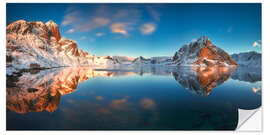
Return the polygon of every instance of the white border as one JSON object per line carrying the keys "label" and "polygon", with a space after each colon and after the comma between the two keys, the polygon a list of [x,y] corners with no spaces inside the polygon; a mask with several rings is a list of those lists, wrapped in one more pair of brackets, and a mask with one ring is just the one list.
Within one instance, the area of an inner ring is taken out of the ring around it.
{"label": "white border", "polygon": [[[0,129],[1,134],[14,135],[20,134],[25,135],[45,135],[49,134],[56,135],[75,135],[80,134],[85,135],[92,134],[90,135],[100,134],[104,135],[109,134],[121,135],[150,134],[155,134],[159,135],[164,134],[164,135],[173,134],[180,134],[203,135],[216,134],[220,135],[227,134],[235,134],[233,133],[242,134],[248,134],[252,133],[261,134],[270,134],[270,128],[264,128],[264,125],[269,126],[270,114],[269,107],[264,103],[270,103],[269,99],[270,89],[268,81],[270,81],[267,77],[270,76],[270,63],[268,59],[270,59],[270,35],[269,30],[270,24],[269,17],[270,11],[269,0],[230,0],[226,1],[210,0],[186,0],[182,1],[178,0],[140,0],[136,1],[132,0],[98,0],[100,1],[92,0],[38,0],[29,0],[25,1],[19,0],[1,0],[0,11],[1,18],[0,25],[1,23],[0,36],[1,41],[0,48],[0,69],[1,95],[0,101],[1,105],[0,117],[1,125],[1,131]],[[6,16],[6,3],[262,3],[262,20],[262,32],[263,50],[262,48],[263,56],[263,77],[262,75],[263,81],[262,86],[263,92],[262,96],[263,102],[262,101],[263,108],[263,112],[262,114],[263,118],[263,122],[262,126],[263,128],[263,132],[245,132],[223,131],[6,131],[6,87],[5,64],[5,46],[6,42],[5,38]]]}

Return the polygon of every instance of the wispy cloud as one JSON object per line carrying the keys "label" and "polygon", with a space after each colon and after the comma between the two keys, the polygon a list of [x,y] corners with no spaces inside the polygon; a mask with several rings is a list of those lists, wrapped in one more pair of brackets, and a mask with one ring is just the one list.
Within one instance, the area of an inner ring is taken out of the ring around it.
{"label": "wispy cloud", "polygon": [[108,24],[109,24],[110,20],[111,19],[101,17],[94,17],[96,18],[92,18],[92,19],[87,21],[87,23],[82,23],[82,24],[75,27],[77,29],[80,31],[85,32],[98,28],[105,26]]}
{"label": "wispy cloud", "polygon": [[253,44],[253,47],[261,47],[261,40],[257,40],[259,41],[255,41]]}
{"label": "wispy cloud", "polygon": [[99,37],[104,36],[104,34],[99,32],[100,33],[96,33],[96,37],[97,36]]}
{"label": "wispy cloud", "polygon": [[65,33],[73,33],[75,30],[74,29],[70,29]]}
{"label": "wispy cloud", "polygon": [[148,35],[153,33],[156,29],[156,25],[152,23],[147,23],[143,24],[140,28],[141,33],[145,35]]}
{"label": "wispy cloud", "polygon": [[83,40],[87,38],[86,36],[81,36],[80,39]]}
{"label": "wispy cloud", "polygon": [[91,30],[105,26],[109,24],[110,23],[110,19],[108,17],[102,16],[102,14],[98,12],[103,12],[99,10],[95,10],[95,13],[92,13],[95,15],[91,15],[89,16],[84,13],[88,11],[86,11],[78,10],[78,12],[76,7],[72,7],[74,8],[68,8],[66,15],[65,15],[61,24],[62,26],[66,26],[69,25],[73,27],[76,31],[85,32],[91,31]]}
{"label": "wispy cloud", "polygon": [[156,21],[160,21],[161,13],[160,15],[160,11],[159,13],[156,9],[157,6],[147,6],[146,8],[151,17]]}
{"label": "wispy cloud", "polygon": [[[160,21],[160,16],[161,16],[156,7],[160,7],[151,5],[147,6],[142,6],[142,8],[138,8],[138,6],[130,5],[123,7],[115,6],[101,5],[94,8],[81,8],[78,6],[72,6],[67,9],[65,13],[66,13],[61,23],[62,26],[65,27],[67,26],[73,29],[72,31],[69,31],[69,33],[75,32],[89,32],[101,28],[107,28],[111,29],[111,32],[121,34],[126,36],[129,35],[129,31],[138,28],[144,34],[150,34],[155,31],[157,27],[157,22]],[[147,20],[156,24],[156,25],[147,24],[142,27],[138,27],[145,23],[145,20],[141,17],[145,14],[151,17]],[[106,33],[98,34],[95,36],[102,36]],[[118,23],[120,22],[126,22],[124,23]]]}
{"label": "wispy cloud", "polygon": [[65,15],[63,20],[61,24],[61,25],[66,26],[74,23],[79,20],[78,19],[78,18],[80,15],[80,13],[76,11],[72,11],[74,12],[71,12]]}
{"label": "wispy cloud", "polygon": [[253,44],[253,47],[255,47],[259,46],[259,43],[255,41]]}
{"label": "wispy cloud", "polygon": [[95,38],[91,37],[89,39],[90,42],[94,42],[95,40]]}
{"label": "wispy cloud", "polygon": [[111,30],[111,32],[116,33],[117,33],[127,36],[128,34],[128,30],[129,30],[133,29],[130,27],[131,23],[121,23],[120,22],[112,24],[110,28]]}
{"label": "wispy cloud", "polygon": [[142,13],[139,9],[132,7],[126,7],[126,9],[113,9],[116,11],[115,14],[111,15],[112,21],[117,22],[122,21],[136,23],[140,22],[142,18],[140,17],[142,17]]}

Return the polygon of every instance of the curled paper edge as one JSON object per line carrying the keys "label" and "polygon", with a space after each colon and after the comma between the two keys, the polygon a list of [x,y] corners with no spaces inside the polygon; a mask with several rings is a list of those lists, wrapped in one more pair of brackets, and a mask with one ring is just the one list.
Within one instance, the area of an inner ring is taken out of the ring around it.
{"label": "curled paper edge", "polygon": [[[238,124],[236,130],[237,131],[261,131],[261,107],[256,109],[250,110],[238,109]],[[255,117],[257,118],[254,118]]]}

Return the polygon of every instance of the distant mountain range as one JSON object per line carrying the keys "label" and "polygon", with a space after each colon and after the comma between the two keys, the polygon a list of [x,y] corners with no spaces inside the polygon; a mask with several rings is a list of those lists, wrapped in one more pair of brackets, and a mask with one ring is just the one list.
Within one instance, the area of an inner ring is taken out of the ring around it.
{"label": "distant mountain range", "polygon": [[45,23],[39,21],[37,22],[27,22],[23,20],[19,20],[10,24],[6,28],[6,49],[7,75],[21,69],[35,69],[59,67],[75,67],[92,66],[100,68],[116,68],[123,65],[126,66],[161,65],[168,66],[237,66],[235,65],[244,66],[252,66],[261,67],[261,54],[254,52],[241,53],[230,55],[220,48],[212,44],[209,38],[205,36],[200,37],[198,40],[182,47],[171,57],[168,56],[145,58],[141,56],[136,58],[127,56],[96,56],[80,49],[78,47],[76,42],[72,40],[62,38],[57,24],[52,21],[49,21]]}
{"label": "distant mountain range", "polygon": [[231,57],[236,61],[238,65],[242,66],[253,67],[261,67],[262,63],[262,58],[261,53],[258,53],[254,51],[251,51],[249,52],[240,53],[236,54],[232,54]]}

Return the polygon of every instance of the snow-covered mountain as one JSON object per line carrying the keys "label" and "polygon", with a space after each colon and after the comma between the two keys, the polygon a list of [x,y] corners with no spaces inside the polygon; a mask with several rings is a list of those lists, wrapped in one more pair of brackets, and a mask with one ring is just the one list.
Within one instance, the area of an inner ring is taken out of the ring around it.
{"label": "snow-covered mountain", "polygon": [[76,42],[72,40],[62,38],[59,29],[58,25],[52,21],[45,23],[39,21],[37,22],[27,22],[23,20],[19,20],[10,24],[6,28],[6,43],[7,48],[6,53],[7,71],[8,75],[21,69],[43,68],[64,67],[62,66],[75,67],[94,66],[98,68],[110,68],[119,67],[120,64],[131,64],[135,58],[127,56],[96,56],[88,54],[86,51],[79,49]]}
{"label": "snow-covered mountain", "polygon": [[249,52],[245,52],[236,54],[232,54],[231,57],[236,61],[239,66],[254,67],[261,67],[262,63],[262,58],[261,53],[255,52],[256,51],[251,51]]}
{"label": "snow-covered mountain", "polygon": [[39,21],[37,22],[27,22],[23,20],[19,20],[10,24],[6,28],[6,43],[7,48],[6,53],[7,67],[9,68],[11,67],[17,69],[42,68],[48,68],[66,66],[88,66],[92,64],[93,60],[93,55],[90,55],[86,52],[78,48],[77,44],[74,40],[66,39],[62,38],[60,34],[58,25],[52,21],[45,23]]}
{"label": "snow-covered mountain", "polygon": [[137,57],[132,63],[134,65],[167,65],[171,64],[172,60],[171,61],[171,57],[165,56],[155,57],[145,58],[141,56]]}
{"label": "snow-covered mountain", "polygon": [[[49,21],[45,23],[39,21],[35,22],[27,22],[23,20],[19,20],[10,24],[6,28],[6,51],[7,73],[9,74],[17,71],[21,69],[33,69],[48,68],[68,66],[69,67],[82,67],[87,66],[96,67],[100,69],[107,68],[134,67],[148,65],[176,66],[177,65],[183,66],[188,65],[213,66],[217,65],[220,66],[237,65],[235,61],[223,50],[213,45],[207,37],[203,36],[195,42],[190,43],[189,45],[185,45],[177,51],[173,57],[164,56],[158,57],[145,58],[141,56],[137,58],[126,56],[95,56],[87,53],[87,52],[80,49],[75,41],[69,39],[65,39],[61,36],[58,25],[52,21]],[[242,61],[242,57],[238,59]]]}
{"label": "snow-covered mountain", "polygon": [[125,56],[112,56],[113,59],[117,59],[121,64],[131,64],[136,58],[135,57]]}
{"label": "snow-covered mountain", "polygon": [[222,66],[237,65],[237,64],[230,56],[230,55],[223,50],[216,46],[212,44],[212,43],[208,37],[204,36],[201,36],[197,41],[193,42],[191,42],[188,46],[187,44],[185,45],[176,52],[173,57],[173,63],[177,65],[184,66],[196,65],[205,66]]}
{"label": "snow-covered mountain", "polygon": [[165,56],[162,56],[158,57],[151,57],[151,64],[157,64],[166,65],[172,62],[172,57]]}
{"label": "snow-covered mountain", "polygon": [[141,56],[138,57],[131,63],[136,64],[150,64],[151,60],[150,58],[145,58]]}

